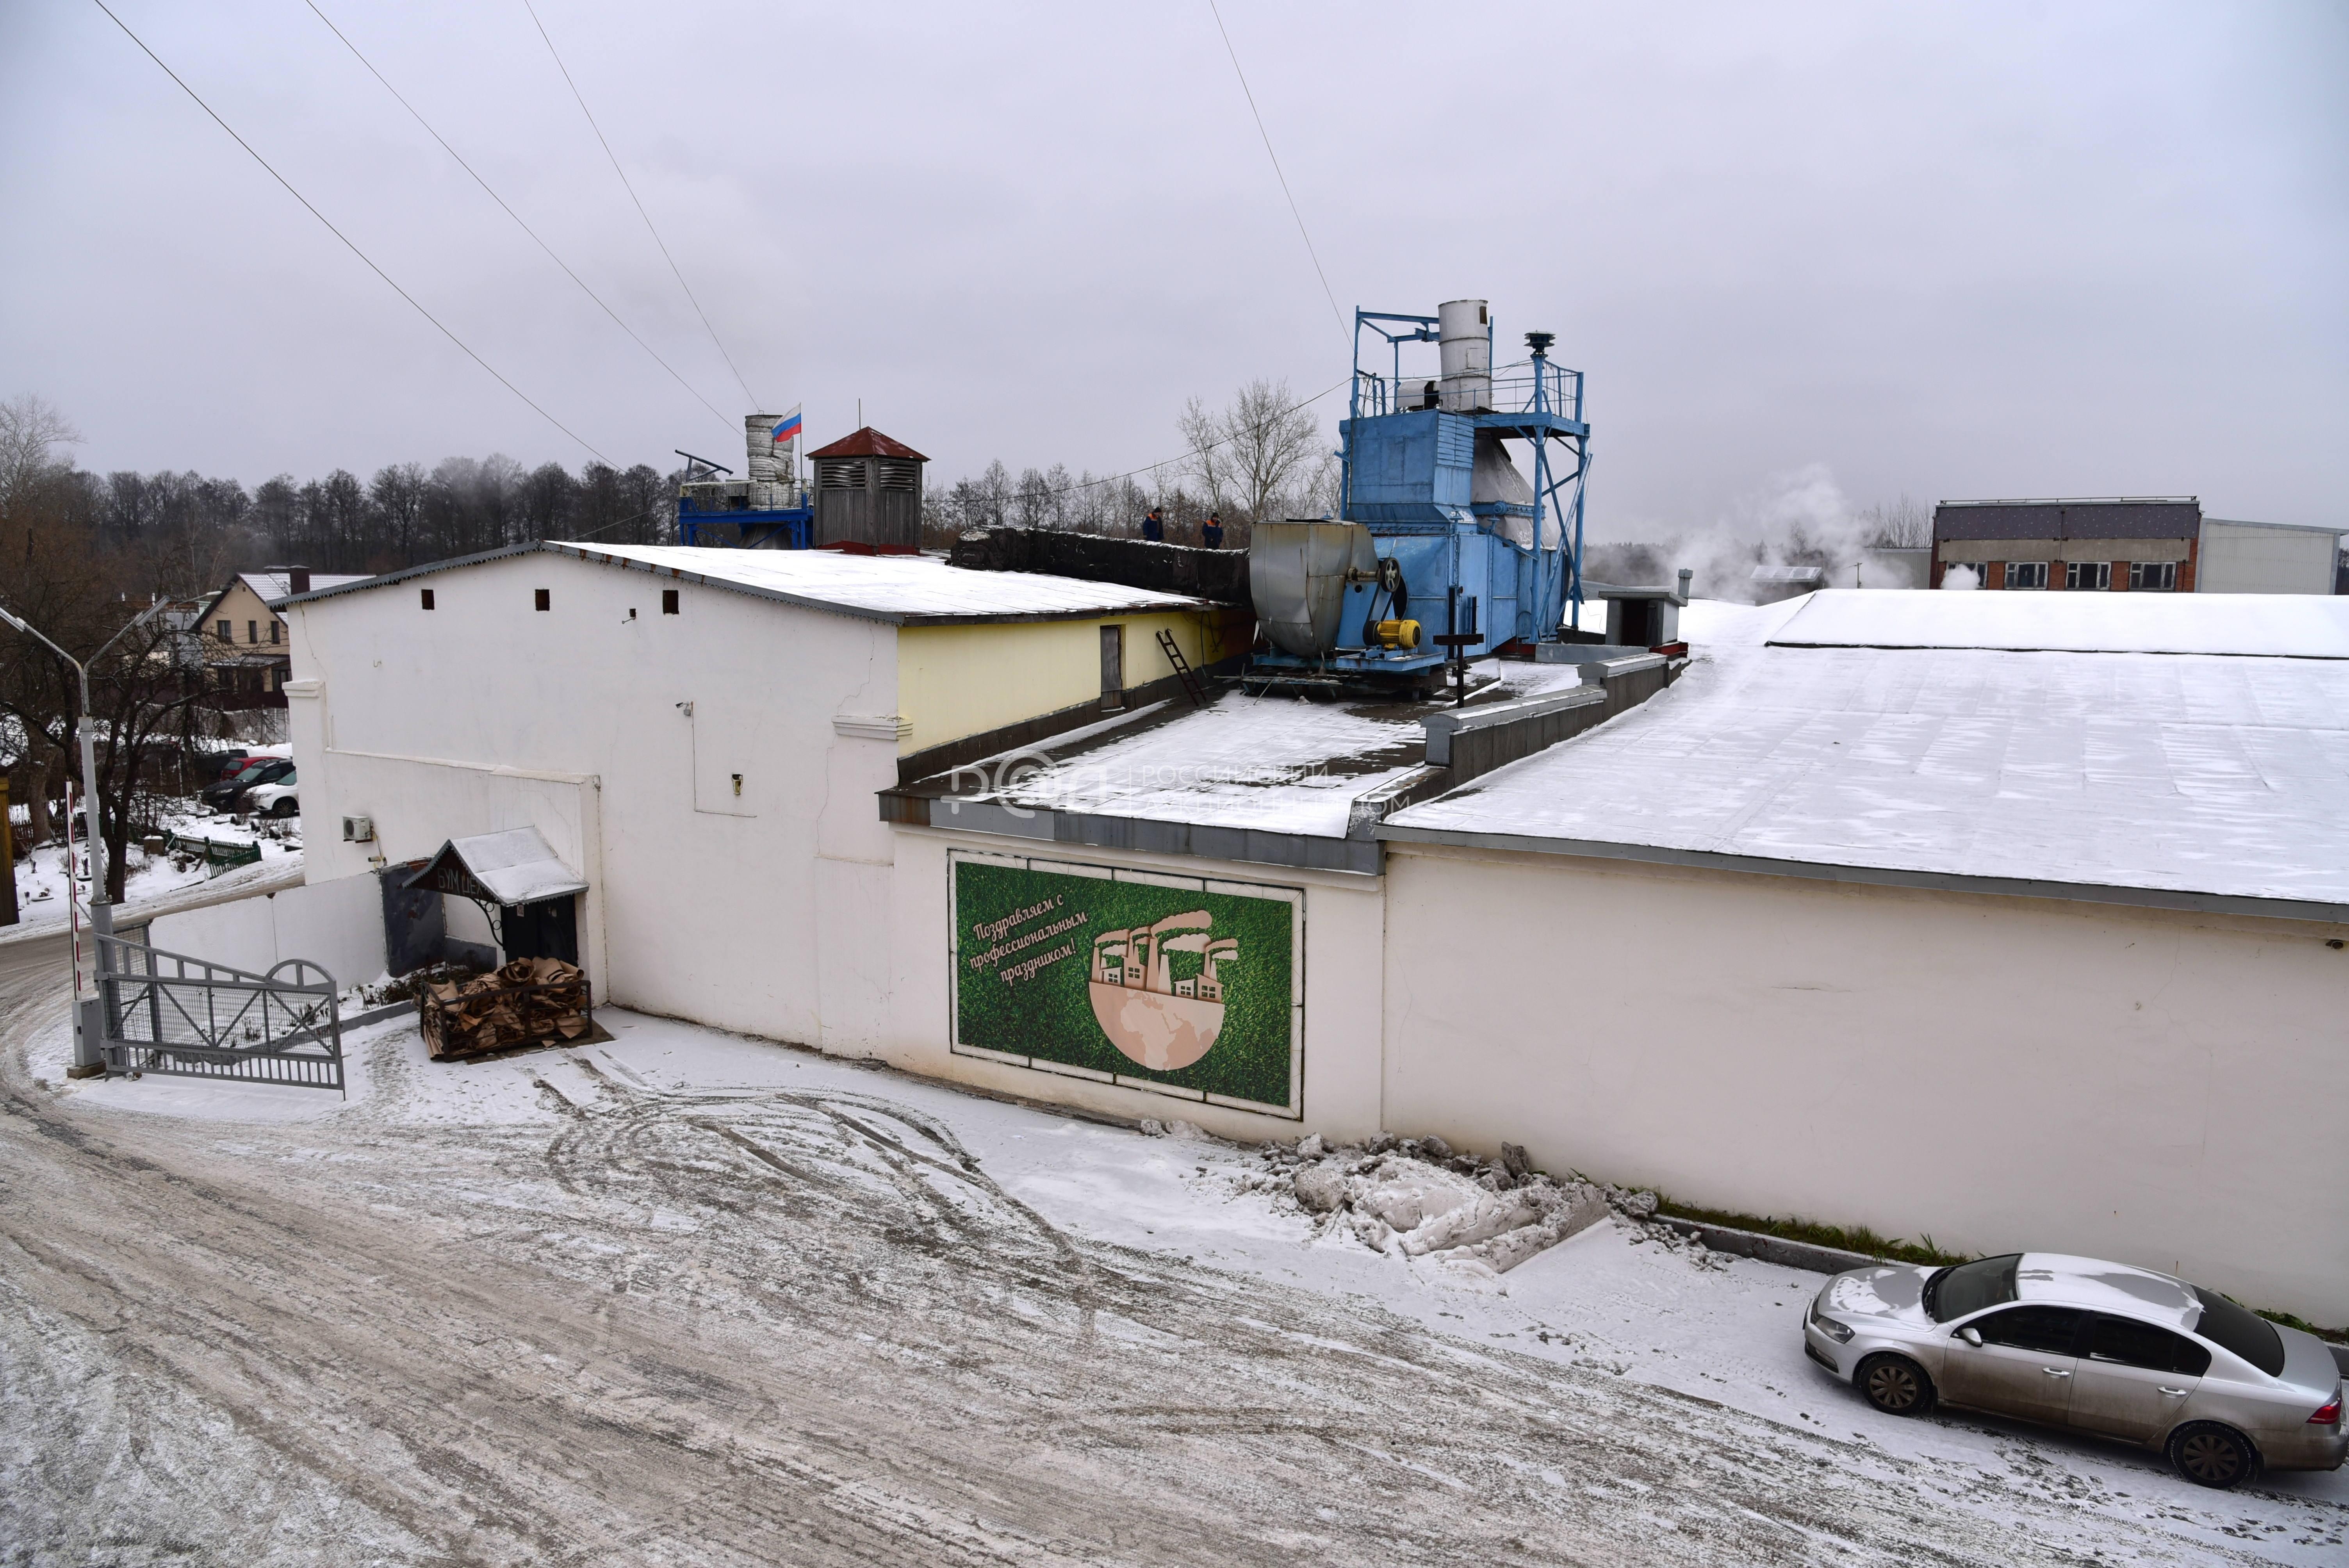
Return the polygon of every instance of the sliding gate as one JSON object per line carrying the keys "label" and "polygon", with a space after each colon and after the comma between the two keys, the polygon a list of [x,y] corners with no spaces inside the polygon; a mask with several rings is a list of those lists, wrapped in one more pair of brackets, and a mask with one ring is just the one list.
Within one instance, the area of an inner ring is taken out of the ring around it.
{"label": "sliding gate", "polygon": [[111,934],[96,935],[106,1066],[110,1072],[151,1073],[324,1088],[346,1092],[336,983],[324,968],[304,960],[287,960],[262,975],[160,950]]}

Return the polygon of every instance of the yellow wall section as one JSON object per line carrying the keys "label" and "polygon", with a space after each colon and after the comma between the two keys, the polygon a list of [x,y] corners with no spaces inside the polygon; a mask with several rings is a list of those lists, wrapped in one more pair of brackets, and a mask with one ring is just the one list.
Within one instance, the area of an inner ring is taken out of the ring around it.
{"label": "yellow wall section", "polygon": [[1203,638],[1220,638],[1216,612],[1183,611],[1080,620],[902,627],[898,633],[898,713],[913,726],[900,744],[900,756],[1084,703],[1097,702],[1101,694],[1100,626],[1124,625],[1124,686],[1130,689],[1167,677],[1174,671],[1155,639],[1159,629],[1168,630],[1195,669],[1223,655],[1222,650],[1203,657]]}

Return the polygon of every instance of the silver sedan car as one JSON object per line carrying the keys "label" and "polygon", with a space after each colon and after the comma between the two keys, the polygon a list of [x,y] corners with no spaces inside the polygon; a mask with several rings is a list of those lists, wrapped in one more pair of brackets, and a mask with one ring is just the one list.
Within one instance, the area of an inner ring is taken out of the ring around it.
{"label": "silver sedan car", "polygon": [[1848,1271],[1831,1278],[1807,1311],[1804,1330],[1806,1355],[1889,1415],[1918,1415],[1940,1403],[2082,1430],[2164,1452],[2185,1480],[2228,1489],[2262,1470],[2336,1470],[2349,1454],[2341,1370],[2325,1344],[2309,1334],[2272,1324],[2218,1293],[2151,1271],[2076,1256],[2021,1253],[1939,1268],[1890,1264]]}

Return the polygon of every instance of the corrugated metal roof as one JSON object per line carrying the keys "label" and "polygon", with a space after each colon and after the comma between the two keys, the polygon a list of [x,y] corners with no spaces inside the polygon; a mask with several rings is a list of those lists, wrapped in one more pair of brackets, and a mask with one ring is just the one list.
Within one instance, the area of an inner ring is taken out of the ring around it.
{"label": "corrugated metal roof", "polygon": [[1037,573],[981,572],[954,567],[929,556],[862,556],[830,551],[773,551],[674,546],[599,546],[540,541],[318,590],[285,602],[304,603],[410,581],[420,576],[541,552],[723,589],[792,605],[903,626],[1062,620],[1210,607],[1204,600],[1156,591]]}
{"label": "corrugated metal roof", "polygon": [[927,459],[922,454],[868,426],[809,454],[810,459],[856,457],[891,457],[926,462]]}

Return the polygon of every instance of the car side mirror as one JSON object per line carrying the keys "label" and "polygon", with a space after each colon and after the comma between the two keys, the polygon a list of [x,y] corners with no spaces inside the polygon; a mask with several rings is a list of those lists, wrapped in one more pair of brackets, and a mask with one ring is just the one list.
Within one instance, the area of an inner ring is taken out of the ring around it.
{"label": "car side mirror", "polygon": [[1969,1326],[1957,1330],[1956,1336],[1973,1347],[1981,1347],[1983,1344],[1982,1336],[1975,1327]]}

